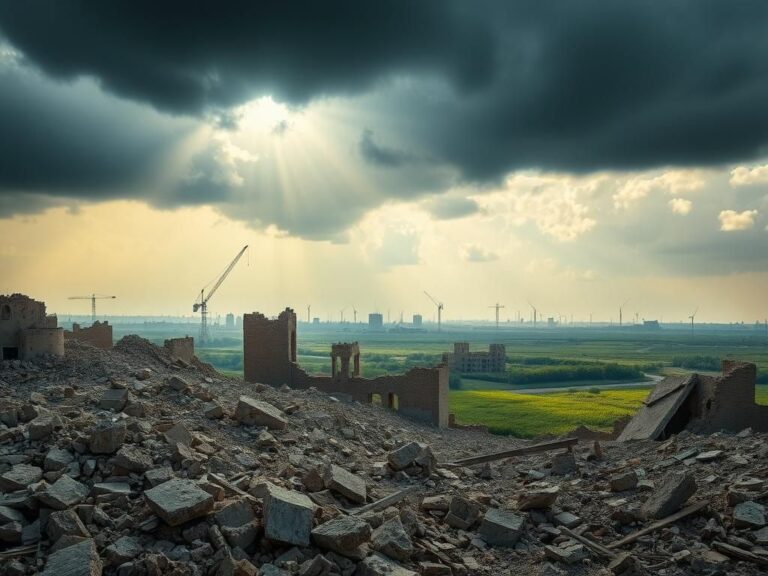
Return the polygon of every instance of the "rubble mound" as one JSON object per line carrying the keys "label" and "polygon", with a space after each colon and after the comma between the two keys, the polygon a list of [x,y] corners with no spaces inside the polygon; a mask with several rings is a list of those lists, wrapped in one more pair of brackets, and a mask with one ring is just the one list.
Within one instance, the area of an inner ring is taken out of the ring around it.
{"label": "rubble mound", "polygon": [[65,357],[0,364],[0,575],[94,575],[411,576],[515,575],[762,574],[768,565],[768,446],[765,435],[750,432],[696,436],[686,431],[662,443],[561,440],[540,444],[469,430],[439,429],[402,419],[393,411],[377,406],[346,402],[315,390],[276,389],[220,375],[207,363],[181,361],[141,337],[128,336],[107,351],[74,341],[67,343]]}

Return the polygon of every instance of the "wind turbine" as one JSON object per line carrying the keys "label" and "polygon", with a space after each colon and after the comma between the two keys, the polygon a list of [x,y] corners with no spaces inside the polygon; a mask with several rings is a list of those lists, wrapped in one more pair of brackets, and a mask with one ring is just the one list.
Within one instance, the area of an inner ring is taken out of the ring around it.
{"label": "wind turbine", "polygon": [[354,324],[357,324],[357,310],[353,305],[353,310]]}
{"label": "wind turbine", "polygon": [[536,307],[529,301],[527,301],[533,312],[533,327],[536,328],[537,318],[537,314],[538,312]]}
{"label": "wind turbine", "polygon": [[424,291],[424,294],[435,304],[437,308],[438,328],[438,332],[441,332],[441,315],[444,305],[442,302],[439,302],[428,293],[429,292]]}
{"label": "wind turbine", "polygon": [[494,308],[495,310],[495,316],[496,330],[498,330],[499,326],[499,311],[501,308],[505,308],[505,305],[500,305],[498,302],[494,305],[488,307],[490,308]]}
{"label": "wind turbine", "polygon": [[691,323],[691,333],[692,339],[694,336],[694,323],[695,317],[698,311],[698,307],[697,306],[695,310],[694,310],[693,314],[688,317],[690,319]]}
{"label": "wind turbine", "polygon": [[621,327],[623,324],[623,309],[627,304],[630,300],[628,299],[624,301],[624,302],[619,308],[619,326]]}
{"label": "wind turbine", "polygon": [[344,312],[346,309],[346,307],[340,310],[340,323],[343,324],[344,322]]}

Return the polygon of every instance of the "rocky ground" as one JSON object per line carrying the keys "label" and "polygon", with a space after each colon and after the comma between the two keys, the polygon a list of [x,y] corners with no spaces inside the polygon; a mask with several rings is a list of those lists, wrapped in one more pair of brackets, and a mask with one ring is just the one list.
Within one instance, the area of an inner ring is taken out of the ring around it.
{"label": "rocky ground", "polygon": [[763,574],[768,568],[768,532],[764,503],[768,497],[767,436],[746,432],[700,437],[685,433],[662,443],[584,442],[573,447],[466,466],[450,464],[458,459],[526,446],[532,443],[470,431],[435,429],[410,422],[381,407],[344,403],[316,391],[277,390],[222,376],[205,364],[186,365],[139,337],[126,337],[109,352],[69,342],[66,357],[33,363],[0,362],[0,575],[180,575],[351,576],[575,574]]}

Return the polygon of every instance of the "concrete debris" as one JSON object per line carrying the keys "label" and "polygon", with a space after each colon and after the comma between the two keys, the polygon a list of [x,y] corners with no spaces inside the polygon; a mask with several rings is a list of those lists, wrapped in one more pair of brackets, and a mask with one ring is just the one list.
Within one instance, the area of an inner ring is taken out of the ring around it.
{"label": "concrete debris", "polygon": [[[143,576],[485,576],[523,574],[554,576],[730,575],[753,576],[764,573],[768,546],[766,435],[752,420],[749,433],[669,434],[674,418],[663,426],[664,441],[600,442],[547,438],[532,442],[490,435],[480,430],[442,429],[403,419],[396,411],[328,395],[316,389],[273,388],[223,376],[193,357],[184,361],[138,337],[125,337],[109,351],[67,341],[65,357],[31,364],[0,362],[0,574]],[[649,399],[660,406],[680,392],[674,388]]]}

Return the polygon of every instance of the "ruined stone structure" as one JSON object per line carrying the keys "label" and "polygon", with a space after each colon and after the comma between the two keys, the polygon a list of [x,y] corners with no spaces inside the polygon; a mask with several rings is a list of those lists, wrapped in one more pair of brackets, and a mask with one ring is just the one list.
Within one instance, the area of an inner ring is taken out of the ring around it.
{"label": "ruined stone structure", "polygon": [[72,327],[72,331],[65,331],[64,336],[66,340],[75,340],[89,344],[95,347],[107,350],[112,348],[113,344],[113,328],[107,321],[101,322],[96,320],[91,327],[81,327],[78,323],[73,323]]}
{"label": "ruined stone structure", "polygon": [[749,427],[756,431],[768,432],[768,406],[756,405],[755,400],[756,366],[751,363],[726,360],[722,362],[722,374],[718,376],[695,374],[666,378],[657,385],[620,435],[618,440],[665,439],[686,429],[697,433],[708,434],[724,430],[737,432]]}
{"label": "ruined stone structure", "polygon": [[506,368],[506,353],[504,344],[490,344],[488,352],[470,352],[468,342],[455,342],[453,353],[444,353],[442,359],[443,363],[447,364],[451,369],[461,373],[481,373],[504,372]]}
{"label": "ruined stone structure", "polygon": [[271,319],[260,313],[245,314],[243,318],[244,342],[244,376],[246,381],[278,386],[286,384],[294,388],[306,389],[310,387],[365,403],[380,403],[409,417],[444,427],[448,426],[448,369],[445,365],[429,368],[413,368],[403,375],[383,376],[368,379],[360,377],[360,352],[358,343],[336,343],[331,348],[331,376],[311,375],[301,369],[297,362],[296,313],[288,307],[276,319]]}
{"label": "ruined stone structure", "polygon": [[9,296],[4,295],[0,296],[0,360],[12,360],[17,359],[28,360],[47,355],[64,356],[64,338],[63,329],[57,326],[57,319],[55,315],[47,315],[45,304],[21,294],[13,294]]}
{"label": "ruined stone structure", "polygon": [[418,314],[414,314],[412,318],[412,324],[414,327],[421,328],[423,324],[423,319],[422,315]]}
{"label": "ruined stone structure", "polygon": [[187,363],[190,363],[194,357],[194,341],[193,337],[188,336],[181,338],[175,338],[164,340],[164,348],[168,350],[173,357],[181,360]]}

